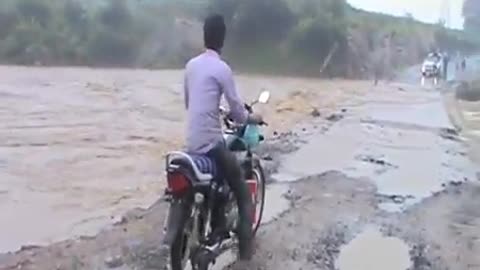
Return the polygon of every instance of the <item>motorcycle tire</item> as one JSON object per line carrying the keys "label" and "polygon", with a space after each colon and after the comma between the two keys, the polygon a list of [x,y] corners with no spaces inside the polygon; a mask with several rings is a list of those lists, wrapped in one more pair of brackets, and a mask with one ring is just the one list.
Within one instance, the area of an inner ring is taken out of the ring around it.
{"label": "motorcycle tire", "polygon": [[170,248],[170,258],[171,270],[182,270],[186,269],[186,264],[191,262],[189,258],[185,258],[185,256],[190,257],[190,254],[186,255],[185,252],[191,252],[187,250],[188,242],[192,232],[188,235],[186,230],[188,227],[190,219],[191,218],[187,217],[177,226],[179,226],[177,235],[173,243]]}
{"label": "motorcycle tire", "polygon": [[[266,184],[266,180],[265,176],[264,171],[259,161],[257,160],[254,165],[253,172],[258,179],[257,188],[257,192],[259,191],[261,195],[261,199],[258,203],[260,204],[259,208],[257,209],[259,212],[256,222],[257,223],[253,225],[252,233],[254,237],[255,236],[261,224],[262,219],[265,205]],[[258,199],[258,194],[257,197]]]}

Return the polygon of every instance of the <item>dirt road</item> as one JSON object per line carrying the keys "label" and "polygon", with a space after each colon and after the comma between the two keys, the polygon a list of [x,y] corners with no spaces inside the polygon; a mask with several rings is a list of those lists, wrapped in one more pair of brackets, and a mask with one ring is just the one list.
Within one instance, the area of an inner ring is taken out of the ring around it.
{"label": "dirt road", "polygon": [[[480,269],[480,203],[477,198],[480,190],[476,167],[470,160],[465,138],[454,129],[444,105],[444,98],[438,91],[405,84],[380,85],[374,89],[371,83],[240,77],[240,83],[253,97],[258,89],[266,88],[273,92],[273,104],[263,109],[273,124],[270,139],[260,151],[271,174],[267,195],[266,220],[257,238],[257,253],[250,263],[231,263],[236,259],[229,253],[219,260],[216,269],[369,269],[425,270],[430,269]],[[120,87],[107,95],[121,101],[116,107],[126,110],[140,96],[145,97],[137,104],[146,103],[145,116],[141,113],[120,117],[120,112],[109,109],[102,125],[95,125],[94,135],[105,134],[111,139],[80,144],[74,139],[62,143],[63,148],[57,153],[75,153],[73,146],[83,149],[90,145],[89,156],[108,145],[125,145],[124,152],[116,152],[121,157],[101,164],[100,168],[110,171],[103,176],[108,178],[112,169],[132,163],[116,174],[121,180],[109,179],[116,196],[124,194],[116,190],[131,183],[127,179],[143,175],[147,188],[143,194],[141,188],[119,204],[97,204],[95,215],[111,212],[116,213],[143,206],[158,198],[162,186],[156,179],[161,172],[159,152],[173,146],[163,134],[170,123],[161,117],[153,118],[153,111],[160,110],[156,116],[180,114],[180,110],[172,105],[180,99],[179,87],[176,82],[180,75],[174,71],[163,74],[146,72],[112,71],[101,77],[94,72],[85,71],[84,77],[95,78],[108,85],[121,81]],[[56,239],[46,247],[24,246],[19,252],[0,254],[0,269],[166,269],[166,252],[159,244],[166,205],[160,201],[145,209],[135,209],[114,220],[116,225],[104,227],[110,220],[98,223],[103,229],[97,236],[77,237],[86,233],[69,231],[59,238],[70,239],[60,242]],[[23,185],[33,185],[33,181],[18,172],[25,165],[21,161],[34,146],[25,143],[20,145],[7,145],[0,148],[0,159],[8,159],[8,166],[2,166],[2,189],[7,189],[7,196]],[[60,172],[27,170],[46,182],[53,176],[63,179],[70,177],[64,186],[80,183],[84,172],[94,175],[89,186],[101,191],[109,189],[98,184],[97,158],[87,158],[89,166],[83,167],[58,159],[58,166],[67,166]],[[66,212],[87,216],[85,208],[72,206],[69,202],[83,198],[92,205],[107,198],[100,192],[78,192],[85,197],[63,195],[64,200],[50,200],[67,208]],[[59,104],[69,104],[66,108],[58,108],[57,114],[63,110],[91,111],[101,99],[96,95],[79,107],[71,106],[59,86],[46,108],[53,111]],[[2,209],[10,209],[11,217],[1,224],[15,229],[16,222],[12,202],[22,205],[25,195],[21,200],[13,201],[0,197]],[[1,118],[14,123],[18,122],[18,115],[28,115],[28,106],[18,106],[16,113],[1,106]],[[43,133],[49,142],[82,134],[75,126],[68,136],[55,133]],[[131,135],[156,138],[137,145],[124,139]],[[24,133],[24,141],[29,142],[44,130],[43,126]],[[40,153],[25,160],[39,168],[45,164]],[[138,92],[129,85],[150,85],[150,80],[155,81],[157,86]],[[169,98],[151,90],[158,88],[175,89]],[[54,221],[60,220],[71,228],[72,220],[62,221],[56,211],[50,210]],[[180,116],[171,132],[181,132]],[[314,107],[320,108],[320,116],[314,117],[309,114]],[[82,87],[76,90],[79,96],[91,95]],[[69,76],[72,80],[79,70],[70,70]],[[98,114],[92,113],[79,118],[85,120]],[[34,77],[48,78],[40,70]],[[39,206],[46,201],[34,196]],[[45,226],[43,219],[38,219],[39,228]],[[26,77],[10,83],[24,83]],[[30,244],[14,239],[10,243]],[[30,213],[26,205],[20,212]],[[57,193],[76,189],[67,187]],[[30,83],[37,84],[39,79],[30,79]],[[150,147],[156,147],[155,155],[150,152]],[[7,136],[8,127],[0,135]],[[38,93],[32,90],[23,96]],[[51,195],[53,188],[44,192]],[[158,99],[163,105],[154,105]],[[52,82],[45,90],[54,87]],[[11,135],[10,140],[19,138]],[[51,208],[48,203],[42,207]]]}

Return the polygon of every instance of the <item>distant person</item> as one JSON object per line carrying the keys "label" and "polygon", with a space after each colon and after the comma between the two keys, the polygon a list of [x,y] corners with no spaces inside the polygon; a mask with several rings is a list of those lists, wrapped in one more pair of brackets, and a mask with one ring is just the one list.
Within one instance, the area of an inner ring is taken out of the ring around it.
{"label": "distant person", "polygon": [[448,78],[448,69],[449,59],[450,61],[449,56],[447,52],[446,51],[443,55],[442,59],[443,61],[443,77],[446,81]]}
{"label": "distant person", "polygon": [[378,85],[379,81],[384,78],[384,71],[385,71],[383,54],[381,50],[376,50],[373,56],[372,67],[374,83],[375,86]]}
{"label": "distant person", "polygon": [[463,73],[466,69],[466,60],[464,56],[461,61],[461,69]]}

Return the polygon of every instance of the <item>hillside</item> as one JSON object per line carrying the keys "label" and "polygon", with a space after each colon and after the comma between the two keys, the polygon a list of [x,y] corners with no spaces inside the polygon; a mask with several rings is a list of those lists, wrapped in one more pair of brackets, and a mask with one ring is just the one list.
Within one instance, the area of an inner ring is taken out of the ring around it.
{"label": "hillside", "polygon": [[201,20],[208,12],[216,11],[226,15],[229,31],[225,54],[226,58],[237,68],[245,71],[303,75],[361,77],[369,76],[376,67],[382,66],[396,68],[417,62],[431,48],[472,50],[475,44],[465,38],[461,32],[444,30],[441,26],[424,24],[407,17],[400,18],[357,10],[351,7],[343,0],[246,0],[242,1],[228,0],[184,0],[180,1],[122,0],[89,1],[67,0],[42,1],[30,0],[4,0],[0,5],[0,62],[4,64],[34,65],[77,65],[154,68],[170,68],[181,67],[187,59],[202,49]]}

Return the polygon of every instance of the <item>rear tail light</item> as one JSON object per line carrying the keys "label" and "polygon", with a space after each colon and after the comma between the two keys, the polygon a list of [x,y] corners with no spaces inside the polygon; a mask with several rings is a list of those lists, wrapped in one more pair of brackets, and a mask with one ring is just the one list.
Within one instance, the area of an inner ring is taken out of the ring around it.
{"label": "rear tail light", "polygon": [[190,182],[189,181],[185,175],[179,172],[169,172],[167,175],[168,188],[172,195],[180,195],[187,191],[190,186]]}

